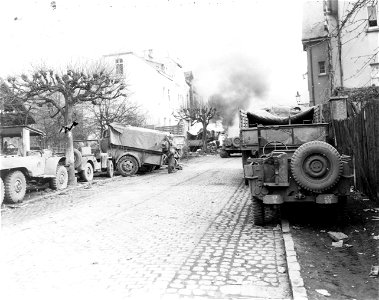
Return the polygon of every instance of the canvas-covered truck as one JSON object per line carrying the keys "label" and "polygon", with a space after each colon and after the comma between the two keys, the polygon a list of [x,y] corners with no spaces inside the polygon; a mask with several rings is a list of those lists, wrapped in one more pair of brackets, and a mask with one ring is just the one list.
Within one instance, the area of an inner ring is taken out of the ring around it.
{"label": "canvas-covered truck", "polygon": [[156,168],[160,167],[163,163],[163,156],[162,143],[167,134],[168,133],[156,130],[130,126],[124,126],[113,122],[104,133],[103,137],[100,144],[101,152],[106,153],[111,156],[114,164],[118,172],[123,176],[129,176],[137,173],[138,170],[151,171]]}
{"label": "canvas-covered truck", "polygon": [[349,156],[341,155],[328,141],[328,124],[314,122],[313,115],[313,107],[295,117],[282,118],[256,113],[240,112],[240,131],[244,178],[248,182],[252,198],[253,212],[253,220],[255,224],[262,225],[267,221],[277,217],[283,203],[313,202],[319,204],[334,204],[343,207],[350,190],[352,175],[351,161]]}
{"label": "canvas-covered truck", "polygon": [[43,132],[28,126],[0,126],[1,147],[0,164],[0,173],[2,181],[4,185],[4,201],[11,203],[16,203],[22,201],[25,195],[28,183],[42,184],[49,182],[51,189],[63,189],[67,187],[68,179],[68,174],[65,165],[65,158],[61,156],[54,156],[51,150],[43,149],[42,144]]}
{"label": "canvas-covered truck", "polygon": [[240,137],[238,136],[234,136],[236,137],[228,137],[223,140],[223,143],[220,150],[220,156],[221,158],[225,158],[230,157],[230,154],[241,153]]}

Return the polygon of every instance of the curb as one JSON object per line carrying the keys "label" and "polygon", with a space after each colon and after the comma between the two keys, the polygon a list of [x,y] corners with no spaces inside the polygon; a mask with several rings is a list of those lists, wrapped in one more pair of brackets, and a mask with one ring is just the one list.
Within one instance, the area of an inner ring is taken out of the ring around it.
{"label": "curb", "polygon": [[285,249],[285,253],[286,257],[288,274],[292,293],[294,300],[308,300],[307,292],[304,286],[304,282],[301,276],[300,269],[300,265],[298,262],[293,240],[290,231],[289,222],[286,220],[282,220],[281,224],[282,226],[282,232],[284,241]]}

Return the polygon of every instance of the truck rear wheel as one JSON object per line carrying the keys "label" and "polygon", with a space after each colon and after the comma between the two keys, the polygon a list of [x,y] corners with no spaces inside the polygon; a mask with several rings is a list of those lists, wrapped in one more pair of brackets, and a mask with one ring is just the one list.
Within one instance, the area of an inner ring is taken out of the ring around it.
{"label": "truck rear wheel", "polygon": [[139,168],[137,160],[133,157],[128,155],[123,157],[118,161],[117,168],[121,175],[125,177],[128,176],[136,174]]}
{"label": "truck rear wheel", "polygon": [[77,168],[81,167],[82,163],[82,156],[81,152],[77,149],[74,149],[74,165],[75,169],[79,169]]}
{"label": "truck rear wheel", "polygon": [[14,203],[21,202],[23,199],[25,195],[26,191],[26,182],[25,175],[20,171],[13,171],[6,176],[5,181],[5,200],[10,203]]}
{"label": "truck rear wheel", "polygon": [[252,199],[252,212],[253,224],[256,225],[263,225],[264,221],[264,217],[263,202],[260,200],[254,197]]}
{"label": "truck rear wheel", "polygon": [[51,180],[50,183],[50,188],[56,190],[61,190],[66,188],[68,183],[68,173],[66,167],[62,165],[59,165],[57,166],[56,177]]}
{"label": "truck rear wheel", "polygon": [[320,141],[313,141],[301,145],[294,153],[291,160],[291,172],[296,182],[305,189],[315,192],[322,192],[334,186],[338,181],[343,170],[343,166],[340,155],[336,149],[328,143]]}
{"label": "truck rear wheel", "polygon": [[107,163],[107,169],[106,171],[107,177],[112,178],[114,175],[114,165],[112,160],[108,160]]}
{"label": "truck rear wheel", "polygon": [[1,201],[1,205],[3,202],[5,193],[4,192],[4,183],[1,177],[0,178],[0,189]]}
{"label": "truck rear wheel", "polygon": [[91,163],[87,162],[84,168],[80,173],[81,178],[86,182],[89,182],[93,180],[94,175],[94,171],[92,166]]}

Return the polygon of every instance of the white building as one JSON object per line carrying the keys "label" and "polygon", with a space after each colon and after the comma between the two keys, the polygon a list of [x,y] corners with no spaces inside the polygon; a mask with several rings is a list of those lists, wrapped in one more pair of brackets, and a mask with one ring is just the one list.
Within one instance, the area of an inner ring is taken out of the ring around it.
{"label": "white building", "polygon": [[127,88],[130,94],[130,99],[135,103],[140,105],[141,111],[145,114],[147,125],[160,126],[166,126],[175,125],[179,122],[174,118],[173,113],[182,106],[187,106],[189,101],[189,87],[186,82],[183,68],[179,63],[169,57],[156,57],[151,49],[139,55],[134,52],[129,52],[106,55],[104,57],[105,62],[114,69],[115,73],[124,77]]}

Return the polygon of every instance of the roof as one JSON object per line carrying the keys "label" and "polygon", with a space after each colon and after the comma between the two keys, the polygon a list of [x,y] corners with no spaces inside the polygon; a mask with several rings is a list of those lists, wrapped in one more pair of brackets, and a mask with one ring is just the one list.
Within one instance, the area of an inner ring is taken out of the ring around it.
{"label": "roof", "polygon": [[24,129],[28,129],[30,133],[30,136],[43,136],[46,134],[42,131],[28,126],[20,125],[18,126],[0,126],[0,136],[14,137],[21,136],[22,130]]}

